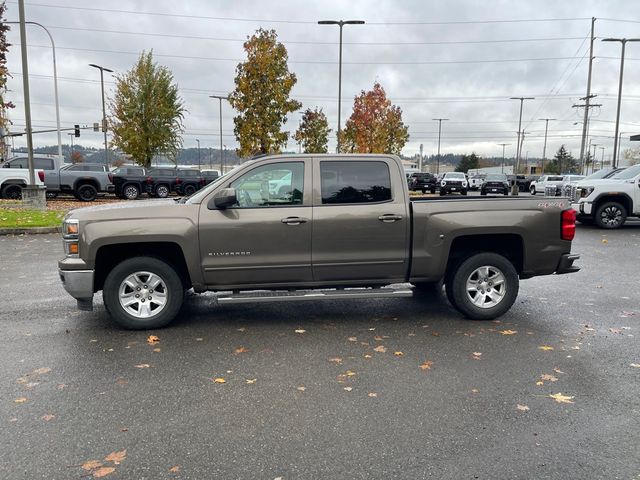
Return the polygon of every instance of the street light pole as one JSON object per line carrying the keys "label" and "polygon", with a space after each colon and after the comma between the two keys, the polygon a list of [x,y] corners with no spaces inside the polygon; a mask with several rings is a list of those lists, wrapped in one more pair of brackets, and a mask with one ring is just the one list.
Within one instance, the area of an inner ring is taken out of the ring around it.
{"label": "street light pole", "polygon": [[622,46],[621,51],[621,59],[620,68],[619,85],[617,105],[616,123],[615,130],[614,145],[612,161],[612,166],[613,168],[617,167],[619,154],[618,149],[619,119],[620,120],[621,103],[623,79],[625,52],[626,42],[636,42],[640,41],[640,38],[633,38],[629,39],[625,38],[604,38],[602,42],[620,42]]}
{"label": "street light pole", "polygon": [[447,121],[450,119],[446,118],[434,118],[431,120],[440,122],[439,123],[438,136],[437,159],[436,170],[436,175],[440,174],[439,173],[440,154],[441,136],[441,129],[442,121]]}
{"label": "street light pole", "polygon": [[501,173],[504,173],[505,155],[505,147],[511,144],[501,143],[500,142],[499,146],[502,146],[502,160]]}
{"label": "street light pole", "polygon": [[542,163],[542,173],[544,173],[544,165],[546,158],[547,137],[548,129],[548,124],[550,120],[552,121],[557,119],[553,118],[541,118],[538,120],[543,120],[546,122],[545,125],[545,133],[543,150]]}
{"label": "street light pole", "polygon": [[[520,107],[519,122],[517,139],[516,160],[516,166],[514,174],[517,175],[519,170],[520,165],[521,147],[521,128],[522,118],[523,104],[524,100],[533,100],[535,97],[511,97],[511,99],[518,100],[520,101]],[[512,190],[511,194],[517,196],[519,193],[517,182],[517,178],[512,186]]]}
{"label": "street light pole", "polygon": [[197,144],[198,160],[198,170],[201,170],[201,164],[200,147],[200,140],[198,139],[196,139]]}
{"label": "street light pole", "polygon": [[341,86],[342,64],[342,49],[343,27],[345,25],[350,25],[363,24],[366,22],[362,20],[349,20],[345,21],[341,20],[322,20],[317,22],[320,25],[339,25],[339,71],[338,94],[338,119],[337,140],[337,146],[336,151],[340,154],[340,137],[341,115]]}
{"label": "street light pole", "polygon": [[222,128],[222,100],[228,100],[228,96],[209,95],[210,98],[214,98],[219,100],[219,117],[220,139],[220,169],[221,169],[220,173],[221,177],[224,173],[223,145]]}
{"label": "street light pole", "polygon": [[[597,164],[596,157],[596,151],[600,144],[591,143],[589,147],[593,147],[592,164],[592,173],[595,172],[596,162]],[[590,150],[589,153],[590,155]]]}
{"label": "street light pole", "polygon": [[89,66],[100,70],[102,105],[103,116],[102,121],[102,127],[104,134],[105,158],[105,163],[108,167],[109,163],[109,155],[107,137],[107,129],[106,110],[105,106],[104,83],[104,71],[111,73],[113,73],[113,70],[94,64],[89,64]]}

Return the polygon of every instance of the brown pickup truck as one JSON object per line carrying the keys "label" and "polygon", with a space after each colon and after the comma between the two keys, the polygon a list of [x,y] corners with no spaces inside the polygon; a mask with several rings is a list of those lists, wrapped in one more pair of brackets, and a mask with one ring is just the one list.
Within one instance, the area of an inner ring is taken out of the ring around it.
{"label": "brown pickup truck", "polygon": [[469,319],[492,319],[505,313],[516,300],[520,280],[538,275],[569,273],[579,270],[572,263],[580,256],[571,254],[571,242],[575,233],[575,212],[564,198],[447,197],[410,201],[401,160],[391,155],[328,155],[277,155],[250,161],[186,199],[141,201],[73,210],[63,219],[65,258],[59,262],[60,279],[83,311],[92,309],[94,293],[102,290],[105,308],[120,326],[136,329],[157,328],[167,324],[179,313],[187,290],[217,292],[218,303],[412,296],[411,282],[418,291],[444,282],[449,302]]}

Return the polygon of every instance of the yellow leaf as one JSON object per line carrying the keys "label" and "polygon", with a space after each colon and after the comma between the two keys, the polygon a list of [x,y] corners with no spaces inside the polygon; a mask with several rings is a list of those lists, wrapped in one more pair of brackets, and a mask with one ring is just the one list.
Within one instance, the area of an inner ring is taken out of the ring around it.
{"label": "yellow leaf", "polygon": [[213,382],[218,384],[222,384],[226,383],[226,380],[224,378],[218,377],[213,379]]}
{"label": "yellow leaf", "polygon": [[106,476],[114,472],[116,468],[112,467],[101,467],[91,473],[95,479],[96,478],[101,478]]}
{"label": "yellow leaf", "polygon": [[384,339],[381,336],[377,335],[374,338],[375,341],[381,341]]}
{"label": "yellow leaf", "polygon": [[297,387],[297,391],[298,390],[302,392],[304,392],[306,389],[307,388],[303,385],[301,385]]}
{"label": "yellow leaf", "polygon": [[387,350],[387,348],[382,345],[376,346],[373,350],[380,353],[385,353]]}
{"label": "yellow leaf", "polygon": [[629,365],[634,368],[640,368],[640,364],[632,363]]}
{"label": "yellow leaf", "polygon": [[147,339],[147,343],[151,345],[155,345],[155,344],[159,343],[160,340],[159,337],[158,337],[154,335],[150,335]]}
{"label": "yellow leaf", "polygon": [[146,368],[150,368],[150,365],[148,364],[139,364],[134,366],[137,368],[142,369]]}
{"label": "yellow leaf", "polygon": [[474,388],[474,389],[471,390],[472,393],[479,393],[479,390]]}
{"label": "yellow leaf", "polygon": [[357,337],[348,337],[348,341],[353,342],[357,342]]}
{"label": "yellow leaf", "polygon": [[370,354],[366,354],[365,353],[364,358],[372,358],[372,355]]}
{"label": "yellow leaf", "polygon": [[329,362],[337,363],[338,364],[342,363],[342,358],[339,357],[329,358]]}
{"label": "yellow leaf", "polygon": [[544,382],[542,381],[536,381],[536,385],[539,386],[545,385],[544,384]]}
{"label": "yellow leaf", "polygon": [[357,374],[354,372],[349,370],[344,374],[347,376],[354,376]]}
{"label": "yellow leaf", "polygon": [[345,387],[343,389],[348,392],[352,391],[353,388],[349,386]]}
{"label": "yellow leaf", "polygon": [[558,380],[558,378],[552,375],[548,374],[544,374],[540,377],[542,380],[554,382]]}
{"label": "yellow leaf", "polygon": [[399,357],[404,355],[405,354],[401,351],[398,351],[394,352],[395,357],[396,356],[400,356]]}
{"label": "yellow leaf", "polygon": [[307,331],[304,329],[297,329],[296,328],[295,333],[302,334],[303,334]]}
{"label": "yellow leaf", "polygon": [[421,363],[420,368],[424,370],[430,370],[433,363],[432,361],[427,360],[422,364]]}
{"label": "yellow leaf", "polygon": [[257,379],[253,378],[255,379],[247,379],[245,380],[247,384],[255,384],[257,380]]}
{"label": "yellow leaf", "polygon": [[168,470],[170,471],[168,472],[175,473],[179,472],[181,466],[177,465],[172,467]]}
{"label": "yellow leaf", "polygon": [[20,397],[16,399],[15,398],[14,402],[20,404],[27,402],[27,398],[25,397]]}
{"label": "yellow leaf", "polygon": [[601,240],[603,244],[607,244],[608,242],[608,240],[607,239],[603,239]]}
{"label": "yellow leaf", "polygon": [[112,462],[117,465],[126,458],[126,449],[122,449],[124,450],[113,452],[106,457],[103,459],[108,462]]}
{"label": "yellow leaf", "polygon": [[241,347],[237,347],[234,351],[235,354],[239,354],[248,352],[248,348],[247,350],[244,346],[239,346]]}
{"label": "yellow leaf", "polygon": [[102,463],[96,460],[90,460],[82,464],[81,468],[87,471],[93,470],[102,466]]}
{"label": "yellow leaf", "polygon": [[537,348],[543,351],[549,351],[554,350],[554,347],[553,347],[546,345],[542,345]]}
{"label": "yellow leaf", "polygon": [[42,416],[41,419],[47,422],[48,422],[54,419],[55,417],[55,415],[51,414],[46,414]]}
{"label": "yellow leaf", "polygon": [[51,369],[47,367],[43,367],[33,371],[32,373],[37,375],[42,374],[50,373]]}
{"label": "yellow leaf", "polygon": [[571,401],[571,400],[576,397],[572,396],[566,396],[561,394],[563,393],[558,393],[556,394],[550,394],[549,397],[553,399],[558,403],[567,403],[572,404],[575,402]]}
{"label": "yellow leaf", "polygon": [[154,348],[153,351],[157,353],[161,352],[161,349],[159,348]]}
{"label": "yellow leaf", "polygon": [[377,397],[377,393],[373,392],[369,392],[368,395],[368,397]]}
{"label": "yellow leaf", "polygon": [[525,405],[517,404],[517,409],[520,411],[529,411],[530,409],[529,407]]}
{"label": "yellow leaf", "polygon": [[499,332],[503,335],[513,335],[517,333],[517,331],[511,330],[502,330]]}

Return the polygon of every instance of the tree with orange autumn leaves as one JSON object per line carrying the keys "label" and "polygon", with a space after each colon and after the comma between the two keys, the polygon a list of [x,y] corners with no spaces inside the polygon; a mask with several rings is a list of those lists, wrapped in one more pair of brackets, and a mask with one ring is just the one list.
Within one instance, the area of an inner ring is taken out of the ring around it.
{"label": "tree with orange autumn leaves", "polygon": [[391,105],[391,101],[387,99],[385,89],[376,81],[372,90],[367,92],[363,90],[360,95],[355,97],[352,116],[347,121],[344,129],[339,132],[341,136],[341,153],[382,153],[399,154],[409,137],[408,128],[402,121],[402,111],[399,107]]}

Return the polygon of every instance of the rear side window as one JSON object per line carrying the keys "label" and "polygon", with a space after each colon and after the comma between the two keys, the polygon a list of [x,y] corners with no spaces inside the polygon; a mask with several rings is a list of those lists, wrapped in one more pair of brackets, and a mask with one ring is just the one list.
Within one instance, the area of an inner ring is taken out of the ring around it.
{"label": "rear side window", "polygon": [[371,203],[383,202],[391,200],[391,183],[388,165],[381,161],[320,161],[322,204],[338,204]]}
{"label": "rear side window", "polygon": [[49,170],[53,170],[54,168],[54,164],[53,159],[39,158],[34,158],[34,168],[36,169]]}

